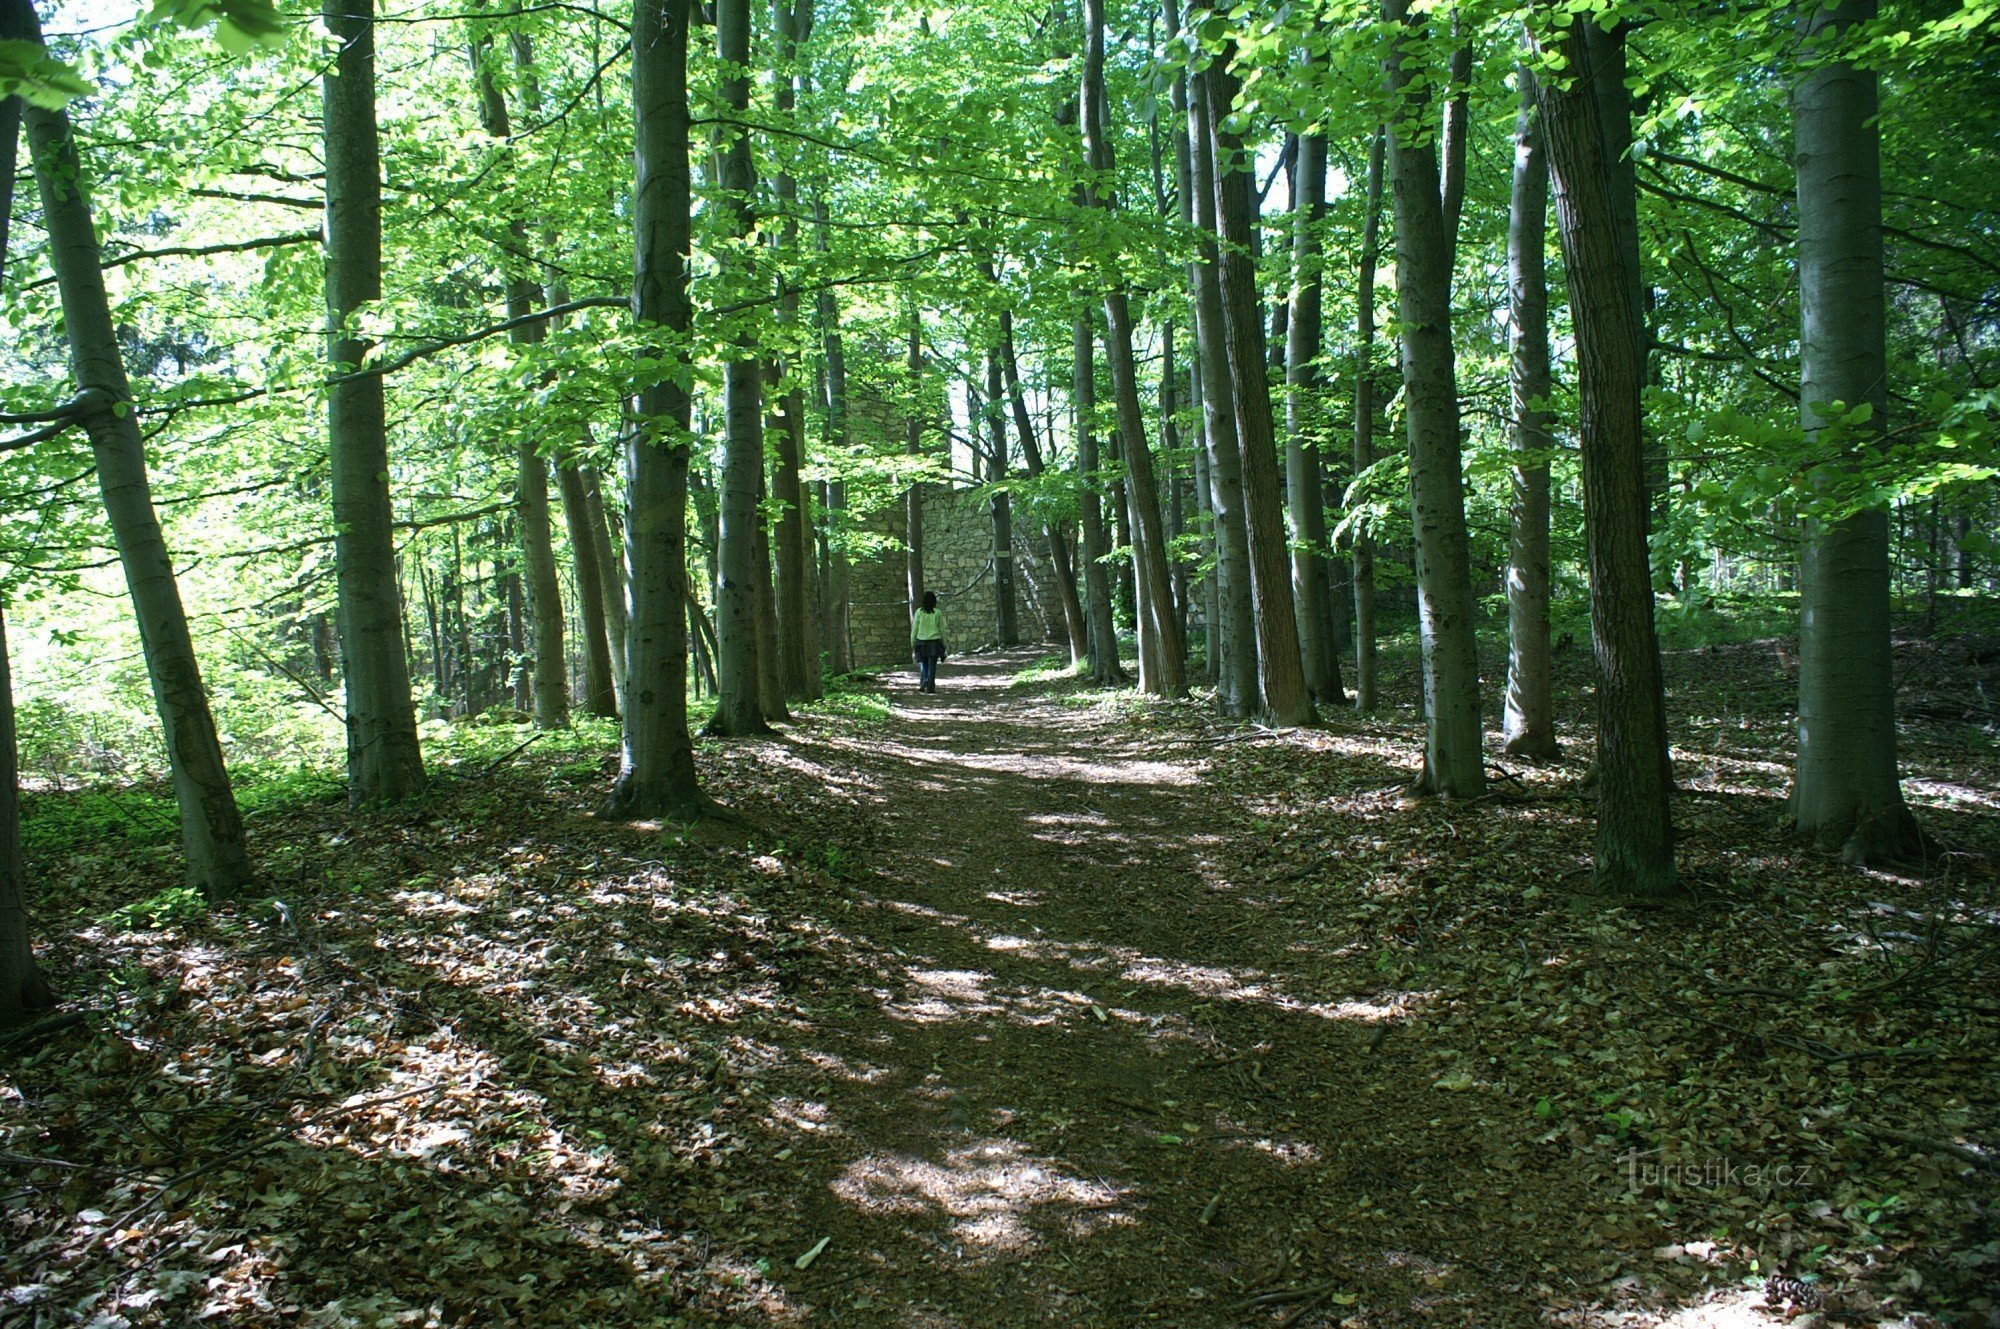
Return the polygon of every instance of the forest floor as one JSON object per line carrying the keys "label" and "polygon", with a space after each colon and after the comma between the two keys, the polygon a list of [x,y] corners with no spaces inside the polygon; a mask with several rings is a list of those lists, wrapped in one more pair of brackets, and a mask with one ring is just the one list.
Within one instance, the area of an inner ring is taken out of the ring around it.
{"label": "forest floor", "polygon": [[887,678],[882,703],[808,716],[773,738],[702,747],[703,779],[744,821],[689,830],[597,822],[601,762],[525,754],[440,779],[420,805],[369,819],[322,802],[255,818],[270,894],[209,912],[154,907],[116,846],[75,846],[41,865],[46,962],[85,1022],[0,1046],[0,1324],[582,1325],[1129,1326],[1694,1326],[2000,1324],[1999,810],[1993,740],[1953,709],[1984,664],[1944,651],[1903,659],[1906,697],[1948,699],[1905,735],[1906,787],[1946,852],[1923,876],[1854,871],[1782,838],[1784,655],[1769,642],[1672,656],[1683,902],[1639,912],[1585,895],[1591,823],[1580,715],[1565,715],[1570,757],[1538,766],[1498,758],[1490,796],[1455,806],[1403,800],[1418,731],[1405,717],[1278,734],[1032,672],[1035,651],[950,660],[935,696]]}

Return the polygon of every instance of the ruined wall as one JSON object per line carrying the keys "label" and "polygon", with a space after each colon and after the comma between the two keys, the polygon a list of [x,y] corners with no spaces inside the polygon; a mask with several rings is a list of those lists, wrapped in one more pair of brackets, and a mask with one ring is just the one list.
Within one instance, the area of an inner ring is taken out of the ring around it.
{"label": "ruined wall", "polygon": [[[933,483],[922,486],[925,588],[936,592],[949,624],[948,646],[956,653],[996,645],[997,631],[993,577],[994,555],[991,518],[985,501],[966,490]],[[888,537],[892,543],[880,556],[856,561],[851,574],[850,636],[855,667],[866,669],[898,666],[909,661],[909,615],[902,505],[898,504],[862,522],[864,529]],[[1014,532],[1017,624],[1024,639],[1058,640],[1063,634],[1060,603],[1055,594],[1041,534],[1017,519]]]}

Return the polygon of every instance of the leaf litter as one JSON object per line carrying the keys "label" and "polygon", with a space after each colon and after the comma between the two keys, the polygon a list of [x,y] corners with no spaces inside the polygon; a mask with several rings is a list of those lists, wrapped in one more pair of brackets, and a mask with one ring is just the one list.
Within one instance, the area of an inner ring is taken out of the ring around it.
{"label": "leaf litter", "polygon": [[1925,876],[1859,872],[1781,838],[1785,718],[1767,644],[1674,654],[1678,850],[1690,897],[1664,910],[1621,909],[1584,895],[1593,807],[1581,790],[1584,718],[1563,716],[1568,759],[1505,769],[1484,801],[1410,806],[1399,795],[1417,731],[1404,715],[1285,734],[1217,724],[1192,705],[1137,706],[1062,680],[1006,687],[1025,654],[968,660],[934,697],[892,687],[889,719],[818,714],[773,740],[702,748],[703,778],[746,822],[684,831],[595,822],[596,773],[532,755],[370,819],[322,805],[259,818],[258,841],[288,847],[267,898],[158,918],[132,906],[167,885],[162,866],[80,846],[38,864],[46,957],[83,1025],[0,1047],[0,1323],[399,1325],[1402,1325],[1989,1324],[2000,1279],[1995,972],[2000,966],[1992,750],[1953,700],[1976,691],[1944,653],[1906,648],[1906,671],[1931,671],[1903,738],[1910,789],[1947,853]]}

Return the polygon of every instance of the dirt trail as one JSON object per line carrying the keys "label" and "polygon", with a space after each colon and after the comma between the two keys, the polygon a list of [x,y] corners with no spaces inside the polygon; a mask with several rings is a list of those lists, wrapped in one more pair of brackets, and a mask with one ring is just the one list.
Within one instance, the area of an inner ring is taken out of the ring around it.
{"label": "dirt trail", "polygon": [[[1451,1198],[1483,1185],[1454,1174],[1477,1161],[1482,1142],[1453,1095],[1437,1095],[1388,1034],[1407,1010],[1373,973],[1338,991],[1297,971],[1314,948],[1279,889],[1241,864],[1260,836],[1235,797],[1202,782],[1206,741],[1008,689],[1008,679],[1036,657],[1018,652],[949,663],[936,695],[897,688],[888,725],[850,738],[802,735],[782,745],[879,821],[863,880],[839,920],[853,964],[805,1003],[813,1021],[781,1034],[779,1117],[793,1115],[789,1179],[764,1208],[776,1225],[758,1234],[784,1251],[834,1237],[810,1269],[773,1271],[826,1323],[953,1325],[1336,1323],[1367,1287],[1392,1288],[1409,1313],[1494,1324],[1518,1318],[1491,1302],[1495,1282],[1519,1284],[1544,1254],[1531,1232],[1515,1251],[1452,1243],[1488,1225]],[[1373,1227],[1371,1249],[1341,1248],[1353,1221]],[[1454,1302],[1486,1304],[1483,1313],[1443,1310]]]}

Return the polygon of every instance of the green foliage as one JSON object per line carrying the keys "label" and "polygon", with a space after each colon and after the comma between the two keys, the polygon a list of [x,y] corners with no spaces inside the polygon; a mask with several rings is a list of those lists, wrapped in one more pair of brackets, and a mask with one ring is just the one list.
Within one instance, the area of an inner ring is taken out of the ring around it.
{"label": "green foliage", "polygon": [[39,43],[21,40],[0,40],[0,98],[18,95],[31,104],[49,110],[59,109],[75,98],[88,96],[94,89],[67,64],[49,55]]}

